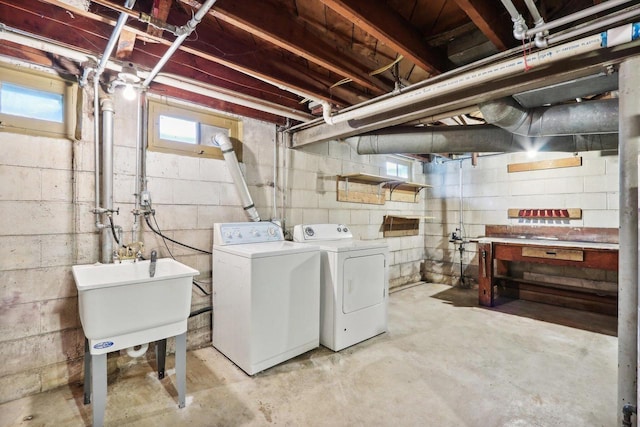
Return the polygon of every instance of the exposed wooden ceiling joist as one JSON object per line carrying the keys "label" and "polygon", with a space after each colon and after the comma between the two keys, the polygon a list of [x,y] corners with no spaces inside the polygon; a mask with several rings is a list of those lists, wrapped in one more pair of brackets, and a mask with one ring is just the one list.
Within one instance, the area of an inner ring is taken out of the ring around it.
{"label": "exposed wooden ceiling joist", "polygon": [[496,7],[496,2],[493,0],[455,0],[458,5],[469,17],[473,22],[498,49],[504,50],[515,45],[511,27],[507,24],[511,22],[502,18],[500,12],[505,11],[500,7]]}
{"label": "exposed wooden ceiling joist", "polygon": [[446,57],[429,49],[419,32],[383,1],[379,0],[319,0],[324,4],[385,44],[390,46],[402,55],[432,74],[437,74],[450,68]]}
{"label": "exposed wooden ceiling joist", "polygon": [[[246,31],[281,48],[300,56],[311,62],[319,65],[368,89],[375,95],[380,95],[391,90],[391,86],[378,78],[369,75],[370,70],[363,69],[358,63],[343,55],[339,55],[336,49],[298,23],[295,18],[285,13],[268,2],[261,2],[259,7],[251,7],[236,1],[219,0],[209,13],[214,17]],[[177,0],[198,9],[200,3],[194,0]]]}

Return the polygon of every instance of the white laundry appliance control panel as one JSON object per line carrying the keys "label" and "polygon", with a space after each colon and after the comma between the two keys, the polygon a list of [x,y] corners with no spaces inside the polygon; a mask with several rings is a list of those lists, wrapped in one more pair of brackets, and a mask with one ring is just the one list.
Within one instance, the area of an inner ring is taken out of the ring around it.
{"label": "white laundry appliance control panel", "polygon": [[294,241],[300,242],[332,240],[347,239],[352,239],[353,235],[349,227],[343,224],[311,224],[294,227]]}
{"label": "white laundry appliance control panel", "polygon": [[214,244],[219,245],[227,245],[257,243],[284,241],[284,237],[282,229],[279,224],[272,222],[241,222],[237,223],[214,223]]}

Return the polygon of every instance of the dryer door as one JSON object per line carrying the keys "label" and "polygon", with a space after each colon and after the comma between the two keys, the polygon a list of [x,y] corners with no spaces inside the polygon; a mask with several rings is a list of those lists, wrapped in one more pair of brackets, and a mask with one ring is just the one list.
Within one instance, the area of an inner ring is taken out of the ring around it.
{"label": "dryer door", "polygon": [[342,307],[343,313],[347,314],[383,302],[385,295],[385,258],[383,254],[376,254],[367,256],[349,258],[344,261],[343,272],[343,302]]}

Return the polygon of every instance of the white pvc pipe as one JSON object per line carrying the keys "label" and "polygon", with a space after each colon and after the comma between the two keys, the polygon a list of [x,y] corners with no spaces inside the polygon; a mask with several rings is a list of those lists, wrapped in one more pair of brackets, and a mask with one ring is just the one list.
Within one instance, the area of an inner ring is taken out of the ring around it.
{"label": "white pvc pipe", "polygon": [[[437,96],[470,87],[474,87],[480,84],[493,81],[497,79],[525,72],[525,58],[520,57],[504,61],[487,67],[466,72],[445,80],[374,103],[342,113],[331,115],[329,103],[323,103],[323,115],[326,123],[330,125],[368,117],[383,112],[411,106]],[[607,46],[602,44],[605,38],[599,34],[532,53],[526,57],[526,63],[529,68],[539,67],[561,61],[582,54],[594,51]],[[609,31],[615,31],[623,26]]]}
{"label": "white pvc pipe", "polygon": [[606,10],[629,2],[631,0],[608,0],[591,7],[557,19],[544,24],[536,28],[527,30],[524,34],[525,37],[531,37],[537,33],[543,31],[547,31],[576,21],[596,14]]}
{"label": "white pvc pipe", "polygon": [[139,346],[141,347],[137,350],[135,350],[135,347],[130,347],[126,349],[126,352],[129,357],[135,358],[139,357],[143,355],[147,352],[149,345],[150,344],[146,343]]}
{"label": "white pvc pipe", "polygon": [[256,222],[260,221],[260,217],[254,205],[245,180],[240,169],[234,149],[229,137],[222,133],[217,133],[214,138],[214,142],[220,147],[238,193],[240,197],[243,208],[251,220]]}
{"label": "white pvc pipe", "polygon": [[163,84],[194,93],[203,95],[261,111],[301,121],[313,120],[314,116],[267,101],[247,95],[235,93],[224,88],[204,85],[196,80],[165,74],[160,74],[153,79],[155,83]]}

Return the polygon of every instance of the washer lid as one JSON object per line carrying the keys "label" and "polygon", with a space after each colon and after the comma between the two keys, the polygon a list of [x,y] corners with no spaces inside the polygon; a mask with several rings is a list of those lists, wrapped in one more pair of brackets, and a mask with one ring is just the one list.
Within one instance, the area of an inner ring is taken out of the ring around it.
{"label": "washer lid", "polygon": [[285,241],[279,241],[275,242],[268,242],[228,245],[213,245],[214,251],[224,252],[247,258],[256,258],[278,256],[319,251],[319,247],[314,245]]}

